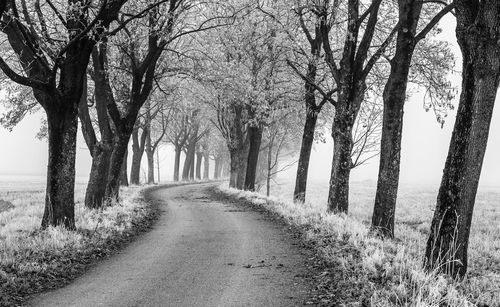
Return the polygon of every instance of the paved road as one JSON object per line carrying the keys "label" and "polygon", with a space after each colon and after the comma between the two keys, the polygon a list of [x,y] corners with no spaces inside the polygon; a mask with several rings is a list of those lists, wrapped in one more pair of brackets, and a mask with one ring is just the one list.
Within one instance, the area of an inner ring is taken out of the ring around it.
{"label": "paved road", "polygon": [[29,303],[33,306],[301,306],[306,301],[309,291],[309,284],[303,277],[305,270],[304,265],[307,255],[302,251],[283,225],[277,225],[261,214],[232,204],[209,200],[210,183],[157,190],[150,196],[160,203],[162,213],[160,219],[150,232],[140,237],[117,255],[101,262],[71,284],[61,289],[40,295]]}

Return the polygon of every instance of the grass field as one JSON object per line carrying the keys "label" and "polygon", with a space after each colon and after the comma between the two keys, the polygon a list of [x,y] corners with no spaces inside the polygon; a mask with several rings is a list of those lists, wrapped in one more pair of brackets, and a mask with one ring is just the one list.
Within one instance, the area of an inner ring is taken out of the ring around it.
{"label": "grass field", "polygon": [[146,227],[151,214],[151,210],[140,194],[141,187],[133,187],[122,190],[122,200],[118,203],[100,210],[89,210],[83,206],[85,184],[77,181],[75,197],[75,213],[77,230],[73,232],[59,227],[40,230],[41,218],[43,214],[45,193],[43,180],[39,178],[25,178],[18,181],[0,180],[0,306],[8,306],[17,305],[30,295],[65,283],[81,273],[88,264],[110,253],[135,233],[137,227]]}
{"label": "grass field", "polygon": [[[333,219],[337,223],[341,223],[344,228],[339,230],[339,225],[324,226],[334,229],[340,234],[358,236],[362,239],[350,239],[364,247],[364,267],[386,266],[385,273],[395,268],[397,262],[408,262],[398,268],[402,271],[393,275],[393,279],[401,278],[401,282],[394,282],[391,287],[378,293],[383,296],[394,296],[399,291],[415,293],[418,287],[406,285],[405,290],[403,271],[419,271],[422,261],[436,197],[438,186],[424,185],[401,185],[399,191],[396,218],[395,240],[391,242],[380,242],[366,235],[370,224],[376,185],[373,181],[351,183],[349,215],[345,220]],[[481,187],[478,193],[475,208],[469,248],[469,271],[466,281],[459,283],[453,283],[453,289],[457,289],[463,297],[468,298],[472,302],[486,306],[500,306],[500,187]],[[310,182],[308,185],[306,211],[316,216],[320,216],[319,220],[325,219],[328,186],[323,182]],[[279,203],[290,216],[299,215],[301,222],[305,213],[290,202],[294,187],[293,182],[283,181],[273,187],[272,195],[274,200]],[[411,298],[400,302],[406,302],[411,306],[421,301]],[[432,306],[432,302],[441,302],[437,300],[429,299],[429,305],[424,304],[419,306]],[[467,305],[464,303],[456,303],[456,305]],[[414,288],[411,292],[407,287]],[[394,305],[407,305],[402,303]]]}

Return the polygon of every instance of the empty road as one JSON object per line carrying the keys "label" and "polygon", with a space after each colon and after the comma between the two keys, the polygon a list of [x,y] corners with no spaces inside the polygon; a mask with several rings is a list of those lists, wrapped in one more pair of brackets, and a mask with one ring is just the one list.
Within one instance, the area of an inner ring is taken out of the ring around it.
{"label": "empty road", "polygon": [[215,184],[200,184],[160,189],[150,193],[150,197],[159,204],[162,214],[151,231],[139,237],[117,254],[93,266],[87,273],[64,288],[39,295],[28,303],[33,306],[300,306],[306,302],[310,293],[310,282],[304,277],[306,273],[307,252],[298,247],[298,243],[282,224],[274,222],[262,214],[235,204],[210,200],[210,189]]}

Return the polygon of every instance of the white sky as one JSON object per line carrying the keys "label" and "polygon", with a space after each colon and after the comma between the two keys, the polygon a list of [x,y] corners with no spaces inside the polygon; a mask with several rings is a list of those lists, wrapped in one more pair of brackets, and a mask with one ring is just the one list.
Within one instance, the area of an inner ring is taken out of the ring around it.
{"label": "white sky", "polygon": [[[455,111],[450,111],[443,130],[435,119],[433,112],[427,112],[423,110],[421,97],[415,95],[406,103],[404,120],[401,175],[401,183],[439,183],[447,153],[455,116]],[[44,175],[46,171],[47,159],[47,142],[37,140],[35,136],[39,129],[41,114],[29,115],[12,133],[0,127],[0,175],[31,174]],[[500,163],[496,160],[500,155],[500,115],[496,107],[493,117],[487,151],[483,167],[481,181],[481,185],[498,185],[500,170]],[[310,173],[311,180],[328,182],[331,166],[333,142],[328,137],[328,142],[324,144],[317,144],[311,158]],[[78,141],[77,160],[77,176],[83,177],[88,176],[91,164],[90,156],[81,136]],[[378,156],[368,164],[354,170],[351,177],[353,181],[369,179],[376,180],[378,168]],[[440,24],[443,29],[441,38],[453,43],[457,61],[456,69],[460,69],[460,54],[455,42],[453,17],[449,16]],[[172,170],[173,158],[171,150],[161,150],[161,164],[162,180],[170,180],[172,176]],[[288,176],[293,176],[294,169],[290,169]],[[457,96],[455,105],[459,104]]]}

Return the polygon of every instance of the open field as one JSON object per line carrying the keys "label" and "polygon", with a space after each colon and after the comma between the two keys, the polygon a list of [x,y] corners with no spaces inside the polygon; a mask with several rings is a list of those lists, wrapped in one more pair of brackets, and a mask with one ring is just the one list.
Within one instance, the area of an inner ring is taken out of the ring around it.
{"label": "open field", "polygon": [[[362,249],[364,268],[382,268],[386,277],[390,276],[390,270],[400,270],[392,276],[393,281],[392,285],[379,292],[379,296],[391,296],[398,292],[414,293],[420,287],[405,285],[406,278],[402,272],[419,272],[422,260],[433,211],[433,207],[437,193],[437,186],[415,185],[404,185],[400,186],[396,219],[396,240],[392,242],[383,242],[368,235],[368,229],[370,222],[376,186],[373,181],[351,183],[349,217],[339,217],[331,218],[332,225],[322,225],[326,217],[326,202],[328,187],[325,183],[310,182],[308,186],[307,203],[302,209],[290,202],[293,190],[293,182],[282,182],[274,187],[272,200],[279,205],[280,213],[293,220],[298,219],[300,223],[311,223],[307,216],[312,215],[312,220],[326,228],[335,231],[338,237],[349,236],[354,245]],[[486,306],[500,306],[500,187],[481,187],[478,192],[469,247],[469,273],[466,281],[458,284],[453,283],[453,287],[459,290],[463,296],[475,303],[482,303]],[[438,293],[449,286],[445,281],[440,289],[435,289]],[[406,301],[415,304],[415,298]],[[420,289],[420,295],[426,291]],[[434,283],[440,284],[436,279]],[[394,282],[399,278],[400,282]]]}

